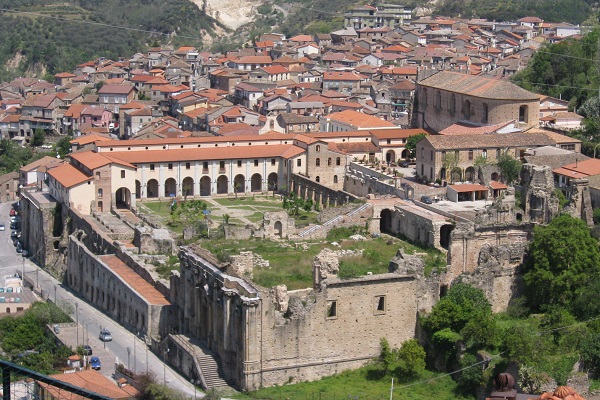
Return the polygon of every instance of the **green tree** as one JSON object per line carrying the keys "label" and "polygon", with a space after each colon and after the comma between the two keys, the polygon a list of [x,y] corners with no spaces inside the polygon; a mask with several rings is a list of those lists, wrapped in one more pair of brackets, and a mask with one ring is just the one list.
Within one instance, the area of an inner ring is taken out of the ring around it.
{"label": "green tree", "polygon": [[597,332],[584,339],[580,347],[580,353],[581,359],[586,367],[590,372],[596,376],[600,376],[600,333]]}
{"label": "green tree", "polygon": [[426,137],[426,133],[420,133],[418,134],[409,136],[407,139],[405,146],[406,149],[409,150],[410,155],[411,159],[416,157],[416,146],[419,141]]}
{"label": "green tree", "polygon": [[501,176],[503,181],[508,185],[510,185],[518,179],[519,177],[522,166],[521,162],[510,155],[505,153],[499,157],[497,161],[497,165],[501,172]]}
{"label": "green tree", "polygon": [[43,145],[45,140],[45,133],[43,129],[37,128],[39,129],[35,129],[34,134],[32,140],[32,145],[36,147]]}
{"label": "green tree", "polygon": [[457,155],[453,152],[447,152],[442,158],[442,166],[445,170],[445,176],[442,178],[448,181],[453,170],[457,167],[459,160]]}
{"label": "green tree", "polygon": [[528,300],[534,308],[539,309],[543,306],[557,304],[572,309],[573,302],[583,293],[588,282],[599,279],[600,265],[600,252],[598,246],[598,241],[591,236],[589,228],[581,219],[572,217],[566,214],[562,214],[555,218],[546,226],[535,226],[534,235],[529,247],[529,255],[525,268],[524,279],[526,286]]}
{"label": "green tree", "polygon": [[71,145],[70,141],[72,140],[72,136],[66,136],[62,138],[61,138],[56,145],[56,151],[59,157],[62,159],[71,152]]}
{"label": "green tree", "polygon": [[420,375],[425,370],[425,361],[426,353],[422,346],[419,345],[417,339],[411,339],[402,343],[401,347],[398,351],[398,364],[396,368],[396,375],[403,377],[415,377]]}
{"label": "green tree", "polygon": [[422,324],[425,329],[432,333],[447,328],[458,333],[471,321],[477,321],[492,315],[490,304],[481,290],[464,283],[458,283],[451,286],[446,296],[442,298],[433,308],[430,314],[424,318]]}

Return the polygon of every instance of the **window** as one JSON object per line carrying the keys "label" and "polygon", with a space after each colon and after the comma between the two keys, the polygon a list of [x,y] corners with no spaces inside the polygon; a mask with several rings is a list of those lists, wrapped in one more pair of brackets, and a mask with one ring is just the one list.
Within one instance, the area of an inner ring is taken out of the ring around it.
{"label": "window", "polygon": [[259,161],[258,160],[254,160],[254,166],[257,167],[258,167],[259,163]]}
{"label": "window", "polygon": [[208,170],[208,162],[203,162],[203,170],[206,171]]}
{"label": "window", "polygon": [[98,193],[97,197],[99,198],[102,198],[103,196],[103,189],[101,188],[98,189]]}
{"label": "window", "polygon": [[341,165],[341,161],[340,157],[337,157],[336,160],[336,166],[340,166]]}
{"label": "window", "polygon": [[318,176],[317,175],[315,179],[317,183],[320,183],[320,177]]}
{"label": "window", "polygon": [[334,175],[333,179],[333,183],[336,184],[338,183],[338,176],[336,175]]}
{"label": "window", "polygon": [[319,152],[320,152],[321,146],[319,145],[316,146],[316,151]]}
{"label": "window", "polygon": [[125,170],[121,170],[121,178],[125,178]]}
{"label": "window", "polygon": [[319,167],[320,165],[320,158],[316,158],[315,163],[316,167]]}
{"label": "window", "polygon": [[297,159],[297,167],[301,167],[301,159]]}
{"label": "window", "polygon": [[326,306],[326,318],[331,319],[337,318],[337,300],[328,300]]}
{"label": "window", "polygon": [[328,158],[327,163],[328,166],[331,166],[332,164],[332,159],[330,158]]}
{"label": "window", "polygon": [[375,298],[374,311],[375,314],[385,314],[386,310],[386,296],[376,296]]}
{"label": "window", "polygon": [[488,123],[489,113],[489,109],[488,104],[484,103],[483,106],[483,115],[482,122],[484,123]]}
{"label": "window", "polygon": [[242,161],[241,160],[237,160],[237,167],[242,167]]}
{"label": "window", "polygon": [[387,139],[387,144],[391,144],[391,139]]}
{"label": "window", "polygon": [[275,166],[276,164],[276,160],[275,159],[271,159],[271,166]]}
{"label": "window", "polygon": [[190,162],[186,162],[185,166],[186,170],[190,170],[191,166]]}
{"label": "window", "polygon": [[100,172],[96,172],[96,179],[100,179],[101,177],[101,176]]}
{"label": "window", "polygon": [[219,168],[222,170],[226,169],[225,168],[225,161],[220,161],[219,164]]}
{"label": "window", "polygon": [[150,164],[149,169],[151,170],[149,171],[153,171],[155,170],[155,166],[154,164]]}
{"label": "window", "polygon": [[457,149],[455,152],[455,158],[457,162],[460,161],[460,153]]}
{"label": "window", "polygon": [[470,118],[471,112],[471,104],[469,100],[465,100],[465,101],[463,104],[463,112],[464,118],[468,120]]}
{"label": "window", "polygon": [[173,164],[172,163],[168,163],[168,170],[172,170],[173,168]]}
{"label": "window", "polygon": [[451,95],[450,101],[449,108],[450,113],[453,114],[456,112],[456,96],[453,92]]}
{"label": "window", "polygon": [[468,160],[471,161],[473,160],[473,150],[469,150],[468,155]]}
{"label": "window", "polygon": [[501,152],[501,150],[500,149],[496,149],[496,159],[500,158]]}
{"label": "window", "polygon": [[487,149],[483,149],[482,152],[482,156],[485,158],[487,158]]}
{"label": "window", "polygon": [[528,106],[524,105],[519,107],[519,122],[527,123],[528,121]]}

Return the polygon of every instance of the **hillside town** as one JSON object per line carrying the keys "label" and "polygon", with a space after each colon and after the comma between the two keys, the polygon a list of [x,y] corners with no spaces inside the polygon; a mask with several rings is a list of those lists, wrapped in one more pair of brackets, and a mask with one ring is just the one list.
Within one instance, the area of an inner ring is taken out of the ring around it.
{"label": "hillside town", "polygon": [[[16,245],[43,270],[61,277],[63,285],[147,343],[148,348],[203,390],[227,387],[242,391],[317,379],[359,367],[380,354],[382,331],[393,348],[415,337],[420,316],[429,313],[458,279],[482,290],[494,312],[504,312],[519,294],[520,273],[535,226],[547,224],[561,212],[593,225],[593,209],[600,207],[600,160],[582,155],[581,142],[568,134],[581,126],[583,117],[569,110],[569,101],[533,93],[511,83],[510,78],[524,68],[542,44],[580,40],[582,27],[527,17],[511,22],[426,17],[412,18],[412,10],[398,5],[360,6],[345,13],[344,28],[327,34],[286,36],[264,33],[251,45],[222,55],[191,47],[159,47],[116,60],[100,58],[54,75],[54,83],[26,77],[0,84],[0,133],[18,146],[31,146],[38,134],[49,149],[64,136],[71,139],[67,157],[44,157],[0,178],[0,203],[17,203],[13,232]],[[180,237],[148,210],[153,201],[172,208],[197,200],[206,201],[212,211],[199,209],[208,230],[218,227],[219,199],[256,198],[289,199],[292,194],[321,210],[317,221],[302,227],[286,210],[263,212],[257,222],[242,212],[234,215],[241,223],[221,226],[227,241],[257,239],[300,247],[311,241],[325,241],[332,228],[362,226],[373,239],[389,234],[440,252],[445,271],[428,276],[422,257],[399,250],[389,262],[389,271],[345,279],[338,276],[343,250],[323,249],[312,262],[312,285],[293,290],[284,283],[265,288],[252,279],[261,261],[249,251],[232,254],[225,261],[194,240],[200,232],[184,229]],[[517,398],[512,377],[503,376],[489,398]],[[179,259],[166,279],[156,272],[155,265],[165,265],[171,255]],[[40,292],[37,282],[23,280],[29,291]],[[510,167],[515,161],[524,165],[515,173]]]}

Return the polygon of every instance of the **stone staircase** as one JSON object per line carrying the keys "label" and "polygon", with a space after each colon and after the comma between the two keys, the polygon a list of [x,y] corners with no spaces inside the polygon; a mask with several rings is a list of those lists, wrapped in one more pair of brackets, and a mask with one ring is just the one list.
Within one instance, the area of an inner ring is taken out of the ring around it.
{"label": "stone staircase", "polygon": [[321,225],[312,225],[300,231],[297,235],[301,238],[311,237],[310,235],[321,229],[327,229],[327,231],[332,228],[338,225],[335,225],[344,221],[344,217],[351,217],[356,215],[360,215],[364,211],[372,207],[371,203],[365,203],[359,207],[343,215],[339,215],[332,218],[327,221]]}
{"label": "stone staircase", "polygon": [[169,337],[173,343],[178,345],[194,359],[194,366],[200,378],[202,387],[206,390],[222,387],[230,387],[227,382],[221,365],[220,365],[218,356],[210,351],[198,340],[186,335],[180,334],[170,334]]}

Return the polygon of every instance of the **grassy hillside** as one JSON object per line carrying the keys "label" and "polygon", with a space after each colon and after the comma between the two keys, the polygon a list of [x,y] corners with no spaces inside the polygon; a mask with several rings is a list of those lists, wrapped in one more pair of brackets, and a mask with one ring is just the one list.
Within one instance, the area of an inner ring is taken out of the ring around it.
{"label": "grassy hillside", "polygon": [[[216,23],[189,0],[23,0],[16,2],[12,0],[0,0],[0,38],[0,80],[10,79],[15,76],[49,74],[72,69],[78,63],[100,56],[115,58],[122,56],[127,57],[155,43],[178,45],[183,43],[202,45],[201,41],[180,37],[185,36],[197,38],[205,32],[211,32]],[[148,31],[156,34],[117,28],[119,26]]]}

